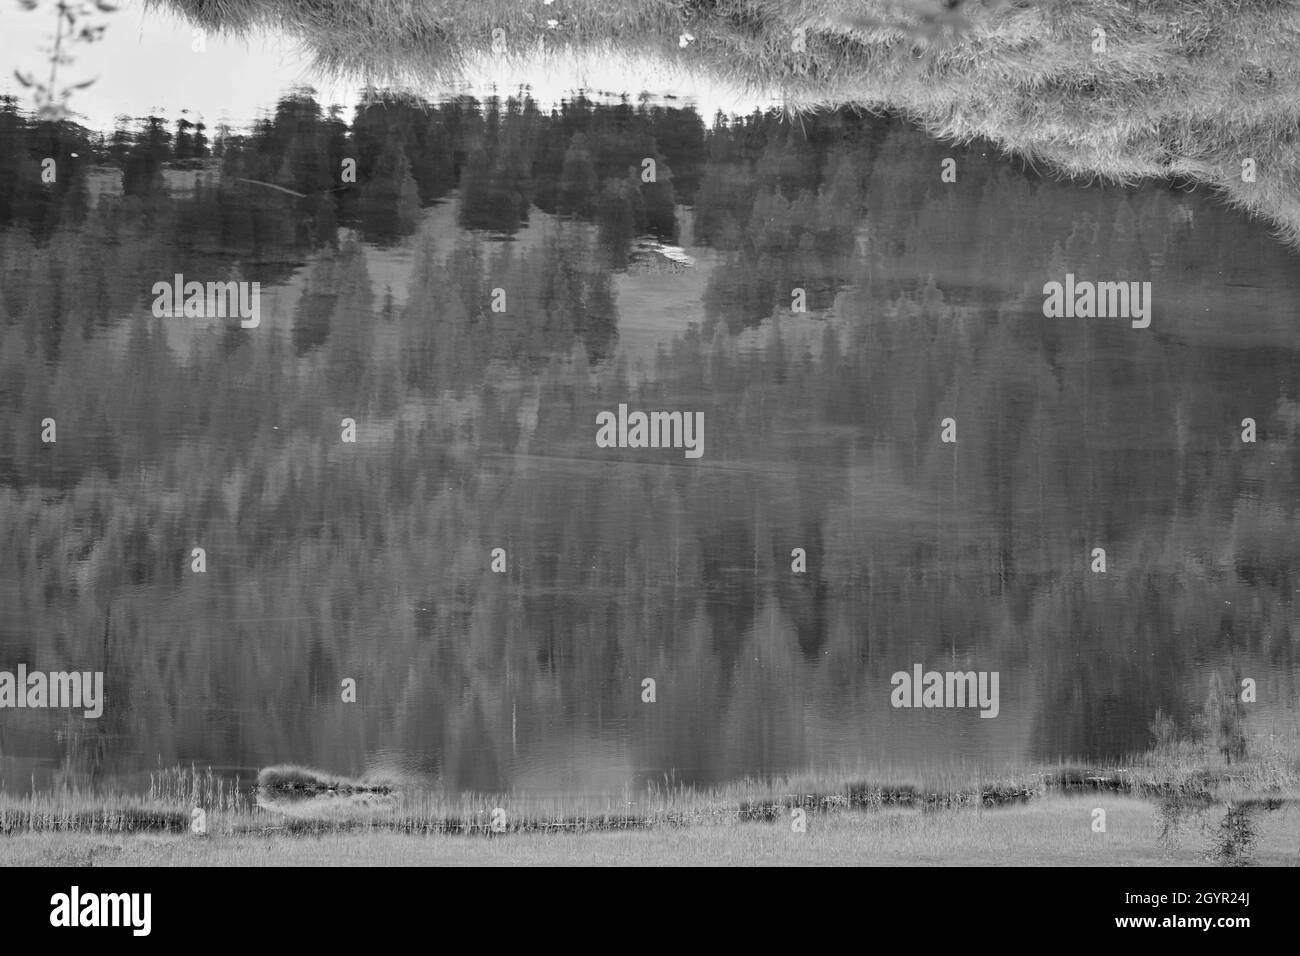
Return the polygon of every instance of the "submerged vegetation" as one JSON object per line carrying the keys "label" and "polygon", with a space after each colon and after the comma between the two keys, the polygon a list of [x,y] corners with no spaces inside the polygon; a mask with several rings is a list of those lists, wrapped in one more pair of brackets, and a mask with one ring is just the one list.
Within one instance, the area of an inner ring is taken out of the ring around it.
{"label": "submerged vegetation", "polygon": [[383,85],[450,80],[487,57],[529,62],[532,72],[623,55],[640,62],[662,61],[713,81],[771,92],[796,111],[849,105],[905,113],[937,137],[965,142],[983,137],[1034,163],[1073,177],[1121,182],[1170,177],[1219,189],[1231,202],[1272,221],[1292,243],[1300,237],[1299,158],[1295,132],[1300,114],[1300,11],[1292,4],[1266,0],[971,0],[959,6],[926,0],[562,0],[550,5],[508,2],[289,0],[151,0],[180,11],[204,27],[232,32],[272,27],[303,39],[326,68]]}
{"label": "submerged vegetation", "polygon": [[257,787],[262,790],[301,793],[337,792],[342,793],[366,792],[387,793],[393,789],[385,783],[350,779],[329,774],[296,765],[284,764],[262,769],[258,776]]}

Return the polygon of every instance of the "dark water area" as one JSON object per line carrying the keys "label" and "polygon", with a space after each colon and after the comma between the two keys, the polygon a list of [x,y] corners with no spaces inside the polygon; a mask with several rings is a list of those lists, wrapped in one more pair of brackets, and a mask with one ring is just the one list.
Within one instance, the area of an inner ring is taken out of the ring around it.
{"label": "dark water area", "polygon": [[[1257,685],[1252,727],[1295,728],[1300,438],[1300,259],[1258,223],[1176,182],[1121,189],[1057,182],[983,147],[939,144],[901,119],[840,113],[715,119],[689,109],[573,100],[554,112],[528,101],[370,102],[350,122],[298,91],[248,128],[212,130],[152,120],[103,134],[28,119],[8,102],[0,121],[0,669],[103,671],[103,717],[57,708],[0,710],[0,787],[13,793],[53,785],[139,784],[154,767],[194,763],[242,774],[286,760],[344,774],[393,773],[451,790],[616,793],[651,782],[705,786],[793,772],[867,768],[900,779],[948,768],[1123,760],[1150,747],[1157,711],[1187,736],[1247,678]],[[1121,318],[1044,318],[1043,285],[1072,274],[1082,281],[1151,282],[1150,327]],[[996,718],[973,707],[893,707],[891,676],[915,668],[999,674]],[[703,449],[599,447],[597,416],[620,408],[703,414]],[[259,320],[155,315],[155,284],[185,281],[261,283]],[[58,182],[40,182],[45,156],[59,159]]]}

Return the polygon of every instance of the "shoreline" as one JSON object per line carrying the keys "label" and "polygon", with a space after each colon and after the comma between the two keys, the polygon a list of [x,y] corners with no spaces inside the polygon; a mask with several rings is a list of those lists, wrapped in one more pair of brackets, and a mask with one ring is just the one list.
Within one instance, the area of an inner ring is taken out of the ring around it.
{"label": "shoreline", "polygon": [[177,768],[157,774],[148,796],[46,792],[19,798],[0,793],[0,837],[37,834],[177,834],[189,831],[194,808],[206,811],[208,834],[230,836],[382,832],[410,835],[481,835],[681,829],[778,822],[801,810],[810,821],[907,809],[929,814],[955,811],[1028,807],[1082,797],[1158,804],[1178,810],[1216,807],[1273,810],[1300,803],[1300,765],[1279,755],[1214,767],[1188,760],[1187,755],[1149,756],[1125,768],[1064,765],[1008,775],[991,783],[964,781],[950,786],[878,783],[860,779],[793,776],[767,782],[748,780],[713,789],[650,787],[635,800],[605,797],[541,798],[524,794],[463,794],[452,796],[378,780],[352,780],[299,767],[278,767],[263,769],[257,786],[246,788],[208,772]]}
{"label": "shoreline", "polygon": [[[1294,865],[1300,833],[1300,815],[1257,812],[1243,828],[1240,814],[1200,811],[1172,818],[1143,801],[1111,797],[1099,800],[1080,795],[981,811],[976,807],[939,812],[894,807],[877,813],[843,813],[810,816],[803,832],[784,821],[589,832],[518,832],[477,838],[463,834],[324,831],[310,835],[275,832],[197,837],[185,834],[32,833],[0,838],[4,866],[245,866],[542,865],[722,866],[831,865],[910,866],[1195,866]],[[1105,831],[1093,829],[1098,810],[1104,810]]]}

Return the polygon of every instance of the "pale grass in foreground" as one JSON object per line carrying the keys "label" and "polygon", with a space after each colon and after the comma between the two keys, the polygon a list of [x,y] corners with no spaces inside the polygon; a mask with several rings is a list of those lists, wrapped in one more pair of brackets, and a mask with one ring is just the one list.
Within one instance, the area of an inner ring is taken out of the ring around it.
{"label": "pale grass in foreground", "polygon": [[[1176,841],[1161,842],[1158,808],[1141,800],[1093,796],[1050,798],[1037,803],[990,810],[968,809],[928,812],[906,810],[810,815],[807,833],[793,833],[788,821],[574,834],[513,833],[502,837],[448,836],[405,836],[387,833],[332,833],[321,836],[263,836],[101,835],[78,833],[42,833],[0,838],[0,862],[21,866],[151,866],[640,865],[876,865],[1196,866],[1212,864],[1206,831],[1190,825]],[[1262,865],[1296,865],[1300,860],[1300,813],[1286,809],[1261,816],[1252,862]],[[1107,810],[1107,833],[1093,833],[1089,822],[1096,806]],[[1222,810],[1207,815],[1211,832]]]}

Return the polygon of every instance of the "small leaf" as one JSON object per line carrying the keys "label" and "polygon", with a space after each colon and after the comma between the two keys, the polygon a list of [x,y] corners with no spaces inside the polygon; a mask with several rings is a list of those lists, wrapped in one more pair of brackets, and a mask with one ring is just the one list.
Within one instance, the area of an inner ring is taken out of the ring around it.
{"label": "small leaf", "polygon": [[16,69],[14,69],[14,75],[19,83],[26,87],[32,87],[33,82],[30,76],[25,76]]}

